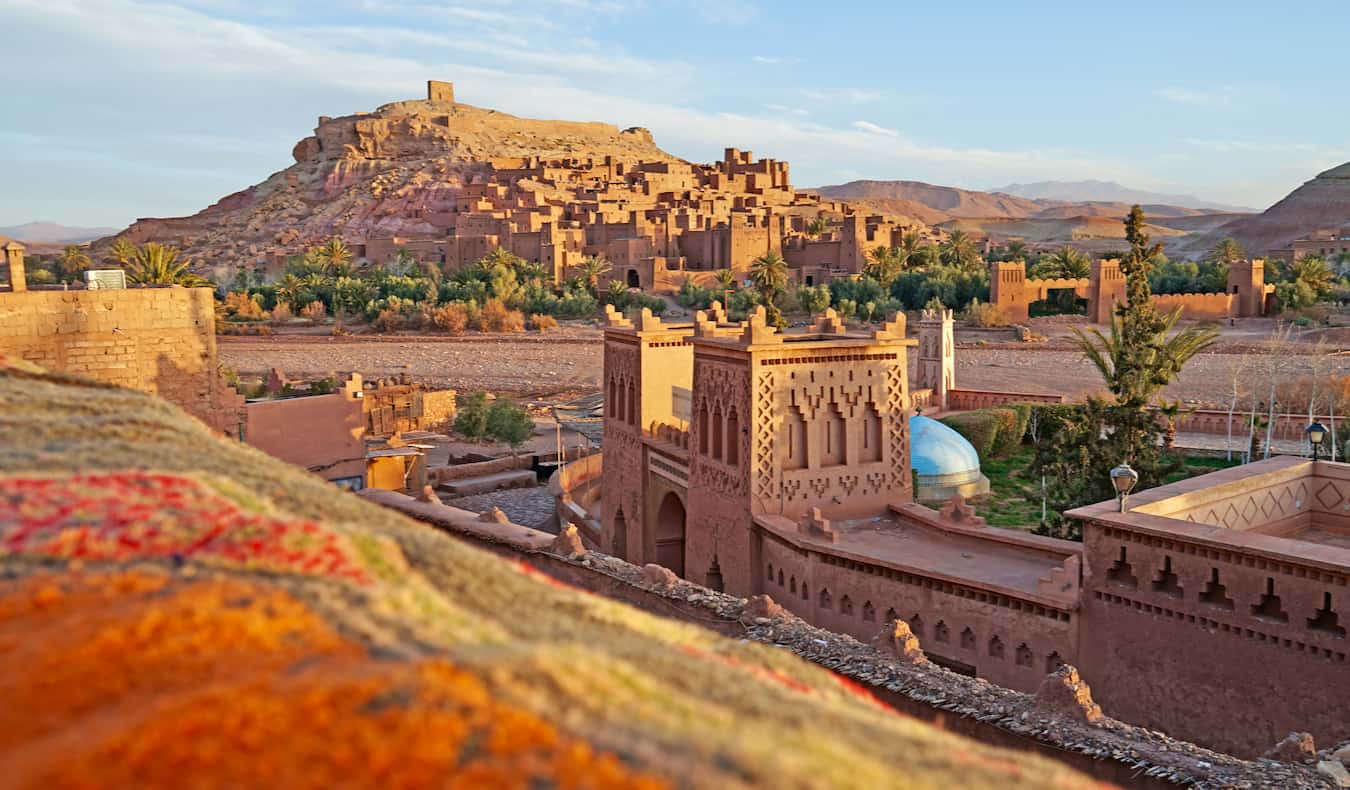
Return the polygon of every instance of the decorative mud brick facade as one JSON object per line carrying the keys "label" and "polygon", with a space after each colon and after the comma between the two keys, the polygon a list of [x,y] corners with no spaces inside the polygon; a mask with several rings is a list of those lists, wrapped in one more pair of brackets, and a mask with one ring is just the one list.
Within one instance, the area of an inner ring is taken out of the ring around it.
{"label": "decorative mud brick facade", "polygon": [[210,288],[161,287],[120,290],[29,290],[25,292],[0,292],[0,351],[32,362],[43,367],[160,395],[219,431],[238,438],[244,399],[225,381],[218,368],[214,327],[214,299]]}

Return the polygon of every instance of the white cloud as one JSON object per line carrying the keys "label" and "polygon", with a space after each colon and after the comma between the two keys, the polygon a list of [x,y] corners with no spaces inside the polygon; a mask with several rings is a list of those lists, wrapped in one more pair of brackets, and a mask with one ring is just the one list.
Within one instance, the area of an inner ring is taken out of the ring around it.
{"label": "white cloud", "polygon": [[784,62],[782,58],[759,55],[756,55],[752,57],[753,62],[764,64],[780,64]]}
{"label": "white cloud", "polygon": [[868,133],[895,137],[899,137],[899,132],[895,130],[883,127],[867,121],[858,120],[851,123],[852,127]]}
{"label": "white cloud", "polygon": [[801,89],[800,93],[805,98],[811,101],[825,103],[837,103],[862,104],[880,101],[883,97],[882,93],[856,88],[841,88],[828,90],[816,89]]}
{"label": "white cloud", "polygon": [[1172,103],[1189,106],[1215,107],[1222,106],[1230,106],[1234,102],[1237,92],[1234,88],[1226,87],[1209,90],[1200,90],[1174,86],[1170,86],[1154,91],[1154,95]]}

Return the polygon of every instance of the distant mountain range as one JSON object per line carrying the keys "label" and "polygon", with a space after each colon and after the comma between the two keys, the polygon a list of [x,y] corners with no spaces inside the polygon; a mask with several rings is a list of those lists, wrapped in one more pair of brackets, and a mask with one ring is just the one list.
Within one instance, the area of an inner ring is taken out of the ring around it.
{"label": "distant mountain range", "polygon": [[1037,200],[1052,200],[1076,203],[1085,202],[1104,202],[1130,204],[1152,204],[1176,206],[1193,209],[1226,212],[1254,213],[1260,209],[1221,204],[1202,200],[1190,195],[1167,194],[1129,188],[1114,182],[1096,180],[1071,181],[1046,181],[1024,184],[1016,183],[988,190],[994,193],[1000,193]]}
{"label": "distant mountain range", "polygon": [[75,244],[91,241],[117,232],[118,228],[104,227],[88,227],[66,226],[51,222],[37,221],[9,227],[0,227],[0,236],[4,236],[26,243]]}

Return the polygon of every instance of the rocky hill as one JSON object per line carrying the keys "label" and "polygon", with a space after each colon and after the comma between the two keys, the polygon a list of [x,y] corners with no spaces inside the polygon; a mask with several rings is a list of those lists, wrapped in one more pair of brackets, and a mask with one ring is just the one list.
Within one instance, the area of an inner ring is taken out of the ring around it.
{"label": "rocky hill", "polygon": [[1168,194],[1130,188],[1114,182],[1097,180],[1070,181],[1046,181],[1031,183],[1016,183],[988,190],[997,193],[1003,193],[1031,199],[1045,199],[1078,203],[1091,202],[1096,203],[1153,204],[1225,212],[1254,213],[1254,209],[1205,201],[1191,195]]}
{"label": "rocky hill", "polygon": [[[1072,243],[1092,251],[1112,250],[1124,235],[1120,221],[1130,210],[1130,203],[1102,201],[1074,202],[1052,199],[1023,197],[999,192],[983,192],[911,181],[862,181],[822,187],[813,190],[826,197],[852,201],[877,211],[914,217],[924,223],[989,236],[997,240],[1016,237],[1044,244]],[[1144,204],[1143,209],[1151,221],[1153,234],[1170,245],[1187,238],[1193,233],[1208,231],[1243,215],[1165,204]]]}
{"label": "rocky hill", "polygon": [[1263,255],[1272,250],[1286,247],[1293,241],[1319,230],[1333,230],[1350,225],[1350,162],[1318,174],[1262,213],[1237,218],[1193,241],[1189,248],[1203,249],[1226,236],[1231,236],[1253,255]]}
{"label": "rocky hill", "polygon": [[295,164],[186,218],[142,218],[118,235],[138,244],[150,240],[178,245],[200,263],[228,263],[273,247],[316,244],[336,234],[355,241],[377,230],[394,234],[426,233],[432,229],[418,218],[422,211],[443,208],[448,191],[486,177],[492,158],[555,157],[675,160],[656,145],[646,128],[620,129],[611,124],[527,119],[451,101],[413,100],[386,104],[375,111],[334,118],[321,117],[314,134],[299,141],[293,148]]}

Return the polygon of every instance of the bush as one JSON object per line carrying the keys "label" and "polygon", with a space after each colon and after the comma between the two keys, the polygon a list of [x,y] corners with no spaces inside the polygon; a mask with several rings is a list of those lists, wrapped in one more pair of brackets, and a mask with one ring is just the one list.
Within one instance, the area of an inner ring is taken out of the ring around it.
{"label": "bush", "polygon": [[271,322],[275,325],[287,323],[291,321],[294,316],[290,306],[283,302],[278,302],[273,308],[271,312]]}
{"label": "bush", "polygon": [[997,306],[974,299],[970,303],[962,314],[962,318],[969,324],[975,327],[992,328],[1009,326],[1009,322]]}
{"label": "bush", "polygon": [[639,310],[646,308],[650,310],[654,315],[658,316],[663,315],[667,308],[667,304],[663,299],[639,293],[630,295],[627,306],[632,309]]}
{"label": "bush", "polygon": [[1013,410],[1017,418],[1015,433],[1018,445],[1026,440],[1026,436],[1032,411],[1032,403],[1014,403],[1003,407]]}
{"label": "bush", "polygon": [[982,461],[993,457],[1001,424],[998,418],[984,410],[947,416],[940,421],[958,432],[972,444]]}
{"label": "bush", "polygon": [[712,289],[699,286],[695,283],[692,277],[686,277],[681,286],[675,298],[678,304],[685,308],[697,310],[707,309],[716,297],[716,292]]}
{"label": "bush", "polygon": [[1053,404],[1037,403],[1030,405],[1028,431],[1034,441],[1042,441],[1069,429],[1070,425],[1077,422],[1082,417],[1082,406],[1078,404]]}
{"label": "bush", "polygon": [[492,438],[510,445],[513,453],[533,435],[534,421],[525,409],[504,398],[499,398],[488,407],[486,415],[486,433]]}
{"label": "bush", "polygon": [[323,319],[326,315],[326,307],[322,301],[315,300],[304,307],[301,312],[302,317],[317,322]]}
{"label": "bush", "polygon": [[26,273],[26,280],[29,285],[49,285],[56,282],[56,276],[48,269],[35,268],[29,269]]}
{"label": "bush", "polygon": [[478,324],[480,330],[486,332],[524,332],[524,315],[518,310],[509,309],[501,299],[494,298],[488,300],[483,306],[479,315]]}
{"label": "bush", "polygon": [[225,297],[223,307],[226,317],[236,321],[260,321],[266,319],[266,313],[257,299],[244,292],[230,292]]}
{"label": "bush", "polygon": [[983,410],[999,422],[998,433],[995,440],[994,455],[998,457],[1003,457],[1015,453],[1021,443],[1022,434],[1017,431],[1019,421],[1016,411],[1010,408],[1000,407]]}
{"label": "bush", "polygon": [[396,308],[385,308],[379,312],[375,319],[371,321],[371,329],[378,333],[395,332],[405,329],[407,322],[405,316]]}
{"label": "bush", "polygon": [[557,328],[558,324],[557,320],[550,315],[544,314],[534,314],[529,317],[529,324],[532,329],[542,332],[548,330]]}
{"label": "bush", "polygon": [[462,335],[469,323],[469,313],[467,307],[461,303],[451,303],[430,310],[430,322],[438,329],[454,335]]}
{"label": "bush", "polygon": [[488,418],[488,406],[486,392],[474,392],[458,397],[456,405],[457,411],[454,424],[455,431],[468,439],[477,440],[482,438],[487,434]]}

